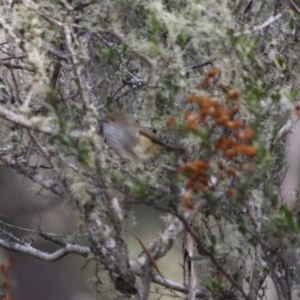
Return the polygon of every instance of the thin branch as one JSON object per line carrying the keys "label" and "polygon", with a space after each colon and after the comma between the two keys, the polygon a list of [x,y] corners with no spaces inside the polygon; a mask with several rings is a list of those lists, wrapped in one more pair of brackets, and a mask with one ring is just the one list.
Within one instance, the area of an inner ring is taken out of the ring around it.
{"label": "thin branch", "polygon": [[[254,300],[257,299],[258,291],[259,291],[261,278],[263,275],[261,271],[262,267],[262,250],[261,243],[258,242],[254,247],[254,259],[251,261],[253,262],[252,275],[248,295],[250,300]],[[253,194],[252,192],[247,203],[249,213],[253,221],[255,227],[255,231],[257,234],[261,234],[261,221],[262,217],[261,204]]]}
{"label": "thin branch", "polygon": [[18,69],[23,70],[29,72],[33,72],[35,71],[34,68],[22,65],[18,65],[9,63],[0,62],[0,65],[2,65],[10,69]]}
{"label": "thin branch", "polygon": [[0,117],[14,123],[33,130],[49,134],[55,134],[57,130],[52,127],[41,124],[41,122],[34,122],[23,115],[22,114],[18,114],[10,110],[9,110],[4,106],[0,106]]}
{"label": "thin branch", "polygon": [[[57,251],[51,254],[41,251],[27,244],[21,245],[17,243],[10,242],[0,239],[0,247],[9,250],[19,253],[25,254],[35,258],[49,262],[53,262],[57,261],[70,254],[76,254],[81,256],[86,257],[91,254],[91,250],[87,247],[65,243],[64,248]],[[181,284],[171,280],[167,279],[164,280],[161,276],[152,273],[151,278],[152,282],[154,282],[162,286],[164,286],[186,294],[188,293],[187,287]],[[195,289],[196,298],[200,299],[204,299],[206,294],[204,290],[200,289]],[[140,276],[140,274],[137,275]]]}
{"label": "thin branch", "polygon": [[[195,206],[193,210],[184,214],[184,216],[180,215],[180,217],[174,217],[171,223],[161,233],[159,237],[154,240],[151,244],[147,246],[147,249],[150,254],[152,258],[156,260],[164,256],[172,247],[176,238],[177,238],[180,233],[182,233],[185,228],[185,222],[189,222],[193,217],[199,210],[200,204]],[[141,252],[136,260],[130,262],[131,266],[134,270],[140,270],[144,265],[148,259],[148,255],[144,252]]]}
{"label": "thin branch", "polygon": [[[0,118],[2,118],[26,128],[29,129],[39,132],[51,135],[52,137],[57,136],[55,137],[60,137],[59,131],[57,126],[49,127],[51,126],[43,125],[42,122],[42,118],[34,119],[35,118],[30,119],[26,118],[23,114],[18,114],[10,110],[9,110],[4,106],[0,106]],[[69,133],[70,137],[77,138],[83,138],[85,139],[95,134],[96,130],[96,128],[91,128],[91,130],[85,131],[81,131],[75,130]]]}
{"label": "thin branch", "polygon": [[272,142],[268,145],[267,144],[267,149],[270,151],[272,151],[275,145],[281,140],[291,131],[295,124],[299,121],[299,117],[294,114],[293,115],[293,116],[287,120],[287,121],[281,128],[277,133],[275,137]]}
{"label": "thin branch", "polygon": [[243,32],[238,32],[233,35],[235,37],[236,37],[247,34],[254,33],[263,29],[269,26],[273,23],[278,20],[283,16],[282,13],[280,13],[275,16],[272,16],[266,21],[262,24],[254,27],[252,30],[247,30]]}
{"label": "thin branch", "polygon": [[0,231],[5,237],[15,241],[16,243],[20,244],[24,244],[24,242],[20,239],[10,232],[9,232],[2,228],[0,228]]}
{"label": "thin branch", "polygon": [[[6,227],[8,227],[18,229],[23,231],[35,233],[39,233],[39,230],[31,229],[18,226],[12,225],[1,220],[0,221],[0,225],[2,224]],[[49,237],[50,235],[53,236],[59,236],[63,237],[65,235],[58,233],[46,233]],[[86,235],[85,233],[84,237]]]}
{"label": "thin branch", "polygon": [[43,46],[53,55],[59,58],[60,59],[65,61],[68,62],[69,58],[69,56],[62,51],[58,50],[57,48],[53,47],[54,46],[43,41]]}
{"label": "thin branch", "polygon": [[191,69],[195,69],[203,67],[210,64],[211,65],[212,65],[212,61],[208,60],[210,61],[207,61],[202,63],[198,63],[193,65],[187,66],[182,69],[186,70]]}
{"label": "thin branch", "polygon": [[36,74],[29,85],[29,89],[25,98],[24,102],[20,108],[20,111],[26,113],[28,113],[30,109],[29,108],[30,104],[32,100],[32,97],[34,93],[34,91],[36,87],[37,83],[39,83],[40,79],[41,79],[39,74]]}
{"label": "thin branch", "polygon": [[189,232],[185,231],[184,235],[183,250],[186,258],[185,262],[188,266],[187,270],[188,274],[187,273],[188,283],[188,299],[190,300],[194,300],[196,296],[196,277],[194,265],[194,261],[192,259],[194,256],[194,242],[192,237]]}
{"label": "thin branch", "polygon": [[298,13],[300,13],[300,9],[293,0],[287,0],[287,1],[290,6],[291,7]]}
{"label": "thin branch", "polygon": [[244,12],[244,14],[246,14],[251,10],[254,5],[256,1],[257,0],[249,0],[245,7]]}
{"label": "thin branch", "polygon": [[37,169],[32,167],[27,164],[26,160],[22,159],[18,160],[11,158],[7,156],[0,156],[0,161],[4,162],[6,165],[10,167],[19,172],[28,178],[37,183],[44,188],[51,191],[55,194],[59,196],[64,196],[66,192],[64,188],[53,181],[44,177],[44,176],[36,171],[36,170]]}
{"label": "thin branch", "polygon": [[114,99],[113,100],[117,102],[118,100],[128,94],[132,91],[136,89],[136,87],[133,87],[129,89],[124,92],[120,95]]}
{"label": "thin branch", "polygon": [[124,45],[134,54],[143,61],[147,64],[150,70],[148,78],[147,83],[151,85],[152,84],[156,81],[155,78],[155,68],[157,64],[156,61],[145,54],[137,48],[136,47],[134,43],[129,42],[125,36],[116,28],[111,26],[108,30],[103,31],[104,33],[108,33],[113,35],[116,38]]}
{"label": "thin branch", "polygon": [[53,262],[57,261],[66,256],[70,254],[77,254],[81,256],[86,257],[91,253],[89,248],[84,246],[74,245],[67,243],[66,244],[64,248],[57,251],[51,254],[41,251],[27,244],[22,245],[17,243],[9,242],[2,239],[0,239],[0,247],[9,250],[29,255],[32,257],[49,262]]}
{"label": "thin branch", "polygon": [[248,297],[243,288],[243,287],[239,285],[236,281],[220,263],[213,253],[207,249],[205,245],[204,247],[202,242],[192,231],[187,220],[178,213],[177,212],[177,216],[182,222],[182,224],[186,230],[186,231],[190,233],[193,238],[196,242],[199,252],[203,253],[210,258],[211,261],[215,266],[225,277],[232,285],[234,287],[240,292],[244,299],[248,299]]}
{"label": "thin branch", "polygon": [[[56,19],[52,16],[49,14],[45,12],[43,12],[38,9],[38,5],[32,1],[22,1],[24,6],[30,10],[31,10],[42,17],[43,18],[51,24],[53,23],[60,27],[64,25],[63,24],[60,20]],[[32,4],[32,5],[29,5],[29,3]],[[32,6],[33,4],[35,6]]]}
{"label": "thin branch", "polygon": [[15,60],[19,59],[23,59],[27,57],[26,55],[21,55],[23,56],[11,56],[4,58],[0,59],[0,64],[5,61],[10,60],[12,60],[17,59]]}
{"label": "thin branch", "polygon": [[[178,283],[169,279],[164,279],[160,276],[156,274],[152,274],[152,280],[153,282],[158,284],[167,288],[172,287],[173,290],[181,292],[185,294],[188,294],[189,290],[188,289],[185,285]],[[207,295],[203,289],[195,289],[195,294],[197,299],[203,299],[207,297]],[[167,282],[167,286],[166,284]]]}

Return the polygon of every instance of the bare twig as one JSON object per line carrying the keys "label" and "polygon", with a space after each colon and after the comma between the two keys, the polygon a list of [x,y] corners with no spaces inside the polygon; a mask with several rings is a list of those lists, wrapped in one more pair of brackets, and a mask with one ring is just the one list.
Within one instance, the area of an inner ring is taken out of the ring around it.
{"label": "bare twig", "polygon": [[[261,248],[261,244],[258,242],[255,246],[254,252],[253,267],[251,280],[248,294],[249,300],[253,300],[257,299],[257,295],[260,287],[261,276],[261,269],[262,265]],[[261,234],[261,221],[262,215],[261,208],[261,204],[253,194],[250,195],[248,203],[249,212],[254,222],[255,230],[257,234]]]}
{"label": "bare twig", "polygon": [[156,80],[155,71],[156,63],[157,65],[156,60],[153,59],[148,56],[138,49],[135,44],[129,42],[127,39],[116,27],[110,26],[108,30],[103,32],[105,33],[109,33],[113,35],[116,38],[124,45],[133,53],[143,61],[147,64],[150,70],[147,82],[149,85],[153,84]]}
{"label": "bare twig", "polygon": [[254,33],[263,29],[269,26],[273,23],[280,19],[282,17],[282,13],[280,13],[275,16],[272,16],[266,21],[262,24],[254,27],[252,30],[247,30],[243,32],[238,32],[233,35],[235,37],[236,37],[247,34]]}
{"label": "bare twig", "polygon": [[66,192],[64,188],[56,183],[50,179],[45,178],[44,176],[36,171],[36,169],[28,165],[28,163],[23,159],[17,160],[13,158],[11,158],[7,156],[0,156],[0,161],[1,161],[12,168],[24,175],[28,178],[37,183],[44,188],[51,191],[55,194],[59,196],[64,196]]}
{"label": "bare twig", "polygon": [[248,297],[244,290],[242,286],[238,284],[236,280],[229,273],[219,262],[215,256],[214,253],[210,252],[199,238],[192,232],[188,221],[179,214],[177,214],[177,217],[181,220],[183,225],[187,232],[189,232],[195,241],[196,241],[199,252],[205,253],[205,255],[209,257],[211,261],[214,265],[227,279],[232,285],[234,287],[240,292],[244,299],[248,299]]}
{"label": "bare twig", "polygon": [[8,63],[1,62],[0,65],[2,65],[10,69],[16,69],[23,70],[29,72],[34,72],[34,68],[27,66],[23,65],[19,65]]}
{"label": "bare twig", "polygon": [[203,67],[208,65],[212,65],[212,61],[210,60],[202,63],[198,63],[193,65],[187,66],[182,69],[186,70],[191,69],[195,69]]}
{"label": "bare twig", "polygon": [[29,255],[32,257],[49,262],[53,262],[59,260],[64,257],[70,254],[77,254],[81,256],[87,257],[90,253],[90,249],[87,247],[66,243],[64,248],[57,251],[51,254],[39,250],[35,248],[28,244],[23,244],[23,245],[16,243],[6,241],[2,239],[0,239],[0,247],[9,250]]}
{"label": "bare twig", "polygon": [[298,13],[300,13],[300,9],[293,0],[287,0],[287,1],[290,6],[291,7]]}
{"label": "bare twig", "polygon": [[43,18],[50,23],[53,23],[60,27],[63,26],[63,23],[59,20],[50,15],[49,13],[43,12],[38,9],[38,5],[32,1],[22,1],[24,6],[30,10],[41,16]]}
{"label": "bare twig", "polygon": [[[152,280],[153,282],[166,287],[172,287],[173,290],[181,292],[185,294],[188,294],[189,290],[188,289],[185,285],[181,284],[166,278],[163,280],[160,276],[156,274],[152,274]],[[202,299],[206,298],[206,294],[205,290],[201,289],[195,289],[195,294],[197,299]],[[168,285],[166,286],[165,280]]]}
{"label": "bare twig", "polygon": [[246,14],[251,10],[254,5],[256,1],[257,0],[249,0],[246,5],[244,10],[244,14]]}
{"label": "bare twig", "polygon": [[192,237],[189,232],[186,231],[184,234],[183,249],[186,259],[185,263],[186,263],[188,267],[187,269],[188,275],[187,273],[188,285],[188,289],[189,293],[188,294],[189,300],[194,300],[196,297],[196,276],[194,267],[194,263],[192,259],[194,255],[193,253],[194,251],[194,242]]}
{"label": "bare twig", "polygon": [[267,144],[267,149],[270,151],[272,151],[275,145],[287,135],[292,129],[297,122],[299,122],[299,117],[297,117],[294,113],[281,128],[277,133],[275,137],[272,142],[268,145]]}
{"label": "bare twig", "polygon": [[55,134],[57,130],[52,127],[40,124],[42,123],[40,122],[35,122],[27,118],[22,114],[18,114],[8,109],[4,106],[0,106],[0,117],[14,123],[33,130],[49,134]]}

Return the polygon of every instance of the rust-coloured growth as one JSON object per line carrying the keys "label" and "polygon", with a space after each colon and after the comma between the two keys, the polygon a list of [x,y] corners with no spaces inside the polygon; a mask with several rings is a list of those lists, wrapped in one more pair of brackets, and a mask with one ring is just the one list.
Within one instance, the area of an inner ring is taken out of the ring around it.
{"label": "rust-coloured growth", "polygon": [[226,99],[225,97],[226,101],[233,100],[239,100],[240,94],[237,90],[230,90],[227,92]]}
{"label": "rust-coloured growth", "polygon": [[[178,172],[184,174],[187,178],[186,189],[195,192],[212,192],[219,187],[216,185],[212,185],[210,181],[211,174],[215,174],[219,181],[229,177],[239,180],[239,172],[246,172],[253,169],[246,166],[245,162],[241,163],[239,159],[233,160],[240,156],[245,156],[252,159],[257,154],[257,150],[255,146],[251,145],[251,141],[256,135],[256,133],[239,114],[241,106],[239,101],[241,96],[239,91],[232,89],[226,85],[221,83],[217,87],[225,93],[223,101],[218,101],[208,95],[203,94],[197,95],[191,95],[187,98],[187,102],[196,106],[191,111],[188,110],[183,113],[182,117],[185,129],[195,131],[206,128],[207,139],[205,143],[210,146],[210,152],[205,152],[207,159],[187,162],[179,167]],[[207,73],[201,85],[208,85],[213,77],[221,74],[221,69],[217,68],[212,68]],[[210,158],[217,152],[221,152],[226,160],[226,167],[222,160],[217,160],[217,165],[208,163]],[[190,194],[187,193],[182,196],[182,203],[183,209],[190,208]],[[230,186],[227,187],[228,195],[233,197],[237,196],[237,191]],[[297,115],[300,117],[300,104],[296,108]]]}
{"label": "rust-coloured growth", "polygon": [[166,126],[168,127],[172,127],[174,125],[175,121],[175,117],[171,117],[167,119],[166,122]]}
{"label": "rust-coloured growth", "polygon": [[300,119],[300,104],[297,104],[295,107],[295,109],[297,117],[299,117]]}
{"label": "rust-coloured growth", "polygon": [[183,211],[187,211],[193,209],[194,205],[194,200],[192,195],[191,192],[187,191],[181,196],[181,207]]}

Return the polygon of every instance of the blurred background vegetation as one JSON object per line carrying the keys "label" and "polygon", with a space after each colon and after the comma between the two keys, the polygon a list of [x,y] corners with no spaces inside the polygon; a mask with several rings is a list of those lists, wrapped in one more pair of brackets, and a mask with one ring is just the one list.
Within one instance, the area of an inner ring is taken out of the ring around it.
{"label": "blurred background vegetation", "polygon": [[[299,1],[213,1],[181,0],[135,1],[77,0],[11,1],[1,0],[0,5],[0,206],[1,220],[0,260],[3,280],[1,291],[7,299],[118,299],[166,299],[170,297],[184,299],[298,299],[299,271],[298,199],[300,143],[298,121],[300,115],[299,92],[300,73],[299,40]],[[165,153],[144,164],[121,160],[106,144],[99,122],[109,111],[123,111],[154,132],[165,142],[186,149],[181,156]],[[51,262],[37,252],[50,253],[65,249],[70,245],[79,247],[68,255]],[[142,246],[125,228],[135,232],[143,242]],[[161,275],[181,285],[162,280]]]}

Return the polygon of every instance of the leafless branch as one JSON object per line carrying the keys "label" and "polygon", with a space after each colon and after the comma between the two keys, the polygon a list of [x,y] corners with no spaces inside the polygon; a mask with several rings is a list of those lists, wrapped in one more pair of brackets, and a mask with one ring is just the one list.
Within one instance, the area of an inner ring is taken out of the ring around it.
{"label": "leafless branch", "polygon": [[155,74],[156,60],[152,59],[141,51],[134,45],[127,40],[127,39],[116,27],[110,26],[108,30],[103,32],[111,34],[116,38],[124,45],[133,53],[143,61],[147,64],[150,70],[147,82],[150,85],[154,83],[155,83],[156,79],[155,78]]}
{"label": "leafless branch", "polygon": [[294,114],[293,113],[292,117],[288,118],[287,122],[283,125],[277,133],[275,137],[272,142],[268,145],[267,146],[267,150],[268,148],[271,152],[273,150],[274,146],[288,134],[292,129],[297,122],[299,122],[299,117],[298,117]]}
{"label": "leafless branch", "polygon": [[272,16],[266,21],[262,24],[254,27],[252,30],[247,30],[243,32],[239,32],[234,34],[233,36],[236,37],[247,34],[254,33],[263,29],[269,26],[273,23],[280,19],[282,17],[282,13],[280,13],[275,16]]}
{"label": "leafless branch", "polygon": [[[262,262],[261,251],[262,253],[261,245],[258,241],[257,245],[255,245],[252,272],[252,276],[249,289],[249,293],[248,294],[249,300],[253,300],[257,299],[258,292],[260,288],[261,274]],[[261,221],[262,215],[261,208],[261,204],[257,198],[251,194],[248,201],[249,213],[252,217],[252,218],[254,222],[255,230],[259,235],[261,232]]]}
{"label": "leafless branch", "polygon": [[10,69],[16,69],[23,70],[28,72],[32,72],[32,73],[34,72],[34,68],[27,66],[23,65],[19,65],[8,63],[1,62],[0,65],[4,66]]}
{"label": "leafless branch", "polygon": [[185,262],[188,266],[187,270],[188,288],[189,293],[188,294],[189,300],[194,300],[196,297],[196,277],[194,265],[194,261],[192,259],[194,256],[194,241],[192,237],[189,232],[186,231],[184,234],[183,247],[184,256],[186,257]]}
{"label": "leafless branch", "polygon": [[53,262],[59,260],[64,257],[70,254],[77,254],[81,256],[87,257],[90,253],[90,249],[87,247],[80,246],[78,245],[74,245],[66,243],[65,247],[51,254],[39,250],[35,248],[28,244],[23,244],[15,243],[7,241],[0,239],[0,247],[9,250],[29,255],[32,257],[49,262]]}
{"label": "leafless branch", "polygon": [[183,68],[184,70],[195,69],[203,67],[208,65],[212,65],[212,61],[208,60],[210,61],[207,61],[202,63],[198,63],[193,65],[187,66]]}
{"label": "leafless branch", "polygon": [[291,7],[298,13],[300,13],[300,9],[298,5],[297,7],[297,4],[292,0],[287,0],[287,1],[290,6]]}
{"label": "leafless branch", "polygon": [[59,196],[64,196],[65,194],[65,189],[50,179],[46,178],[42,174],[38,173],[34,167],[28,165],[27,161],[23,159],[22,158],[18,160],[7,156],[0,156],[0,161],[2,161],[5,165],[10,167],[22,174],[33,181],[37,183],[44,188],[51,191],[55,194]]}
{"label": "leafless branch", "polygon": [[22,114],[18,114],[8,109],[4,106],[0,106],[0,117],[14,123],[33,130],[49,134],[55,134],[57,130],[49,126],[41,124],[41,120],[33,121],[27,118]]}
{"label": "leafless branch", "polygon": [[55,18],[48,13],[43,11],[39,10],[38,4],[37,4],[32,1],[22,1],[24,6],[31,10],[42,17],[43,18],[50,23],[53,23],[60,27],[64,26],[63,25],[63,23],[59,20],[56,18]]}
{"label": "leafless branch", "polygon": [[[165,282],[161,276],[154,274],[152,274],[152,281],[158,284],[167,288],[170,287],[176,291],[183,292],[181,293],[188,294],[189,292],[188,288],[184,285],[171,280],[165,278]],[[195,295],[197,299],[205,299],[206,297],[206,293],[204,290],[200,289],[195,289]]]}

